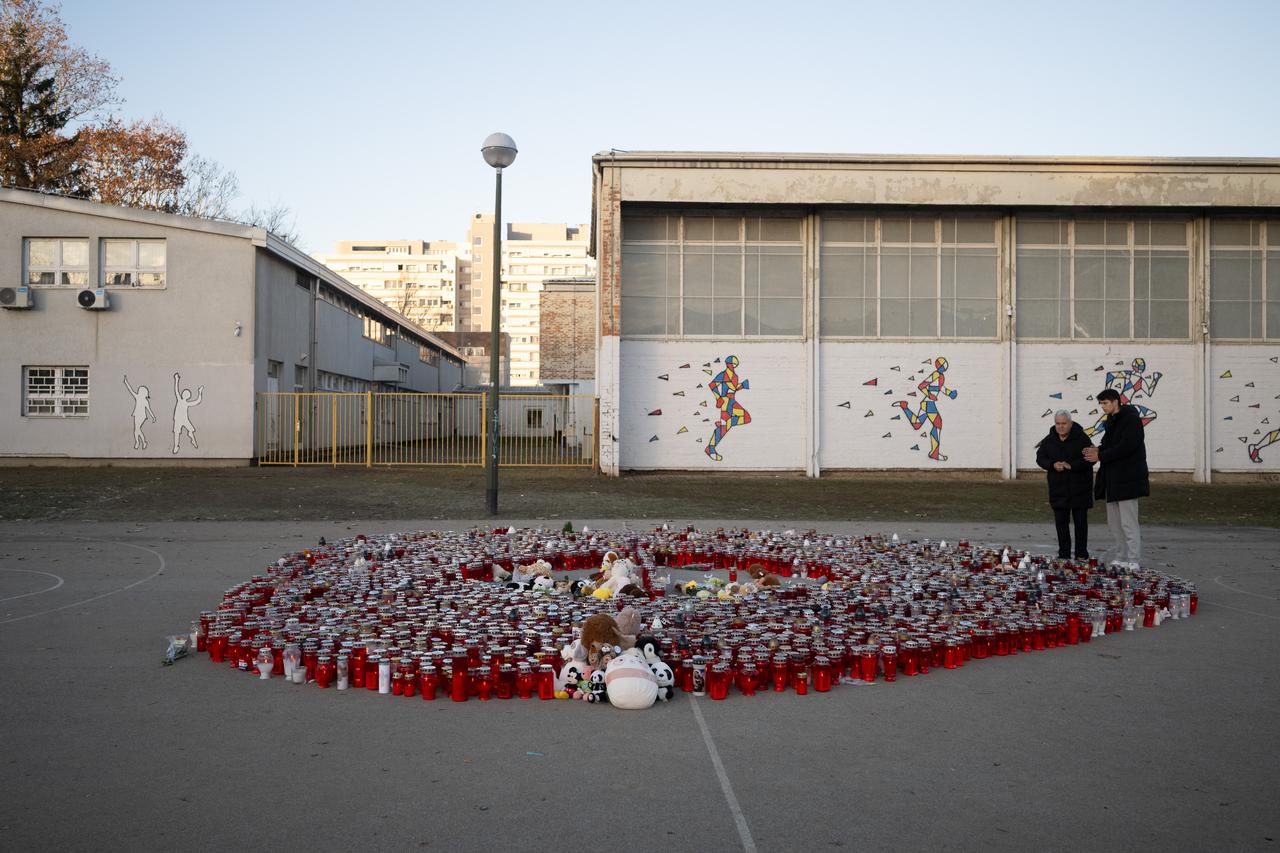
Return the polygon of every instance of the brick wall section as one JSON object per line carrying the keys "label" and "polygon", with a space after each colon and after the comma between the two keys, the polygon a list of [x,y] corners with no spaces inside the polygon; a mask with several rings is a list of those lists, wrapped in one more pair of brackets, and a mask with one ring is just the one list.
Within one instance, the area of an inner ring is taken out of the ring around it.
{"label": "brick wall section", "polygon": [[596,335],[595,322],[595,282],[564,282],[548,281],[541,295],[540,306],[540,342],[541,376],[543,380],[594,379]]}
{"label": "brick wall section", "polygon": [[605,168],[603,172],[603,195],[605,200],[601,207],[599,218],[598,249],[598,279],[600,283],[601,308],[600,315],[600,335],[620,335],[620,265],[619,244],[621,191],[616,182],[617,170]]}

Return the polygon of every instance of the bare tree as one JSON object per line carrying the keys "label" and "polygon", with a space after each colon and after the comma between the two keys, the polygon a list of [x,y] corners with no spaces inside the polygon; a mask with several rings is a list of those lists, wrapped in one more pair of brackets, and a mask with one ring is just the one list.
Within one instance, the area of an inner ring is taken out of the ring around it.
{"label": "bare tree", "polygon": [[193,154],[183,163],[183,170],[186,180],[182,188],[178,189],[175,212],[189,216],[211,219],[234,219],[235,215],[232,205],[240,193],[238,177],[211,159]]}
{"label": "bare tree", "polygon": [[277,204],[269,207],[260,207],[253,204],[233,219],[242,223],[263,228],[282,240],[296,247],[301,239],[296,227],[296,216],[287,205]]}

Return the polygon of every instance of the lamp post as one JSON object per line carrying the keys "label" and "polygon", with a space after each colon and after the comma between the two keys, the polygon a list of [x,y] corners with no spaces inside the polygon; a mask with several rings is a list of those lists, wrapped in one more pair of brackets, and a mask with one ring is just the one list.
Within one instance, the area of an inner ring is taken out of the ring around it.
{"label": "lamp post", "polygon": [[486,463],[486,508],[490,517],[498,514],[498,460],[500,361],[501,281],[502,170],[513,163],[517,154],[516,142],[506,133],[493,133],[483,141],[481,152],[486,163],[496,170],[494,229],[491,250],[493,260],[491,285],[492,289],[491,317],[489,412],[487,445],[489,453]]}

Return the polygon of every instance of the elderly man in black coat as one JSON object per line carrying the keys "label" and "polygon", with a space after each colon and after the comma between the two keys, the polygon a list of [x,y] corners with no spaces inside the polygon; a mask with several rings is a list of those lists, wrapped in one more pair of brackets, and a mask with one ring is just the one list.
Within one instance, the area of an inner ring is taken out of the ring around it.
{"label": "elderly man in black coat", "polygon": [[1137,499],[1151,495],[1146,457],[1144,429],[1140,415],[1134,406],[1122,404],[1118,391],[1110,388],[1100,391],[1096,398],[1107,419],[1100,447],[1085,449],[1085,459],[1102,462],[1095,485],[1095,497],[1106,499],[1108,523],[1114,539],[1113,561],[1137,567],[1141,558],[1141,540]]}
{"label": "elderly man in black coat", "polygon": [[1058,558],[1069,559],[1072,555],[1071,522],[1075,528],[1075,558],[1088,559],[1088,512],[1093,504],[1093,463],[1084,458],[1084,450],[1093,445],[1081,426],[1073,421],[1069,412],[1064,409],[1055,413],[1053,426],[1046,437],[1037,445],[1037,465],[1047,471],[1049,502],[1054,511],[1058,540]]}

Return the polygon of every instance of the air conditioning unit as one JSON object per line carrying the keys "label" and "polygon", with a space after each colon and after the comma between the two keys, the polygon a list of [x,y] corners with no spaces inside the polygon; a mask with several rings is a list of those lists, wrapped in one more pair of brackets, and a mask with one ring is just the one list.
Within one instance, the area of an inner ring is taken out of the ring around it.
{"label": "air conditioning unit", "polygon": [[109,302],[107,291],[103,288],[81,290],[77,296],[78,303],[82,308],[92,310],[104,310],[108,308]]}
{"label": "air conditioning unit", "polygon": [[31,309],[34,304],[30,288],[25,286],[7,287],[0,288],[0,307],[8,309]]}

